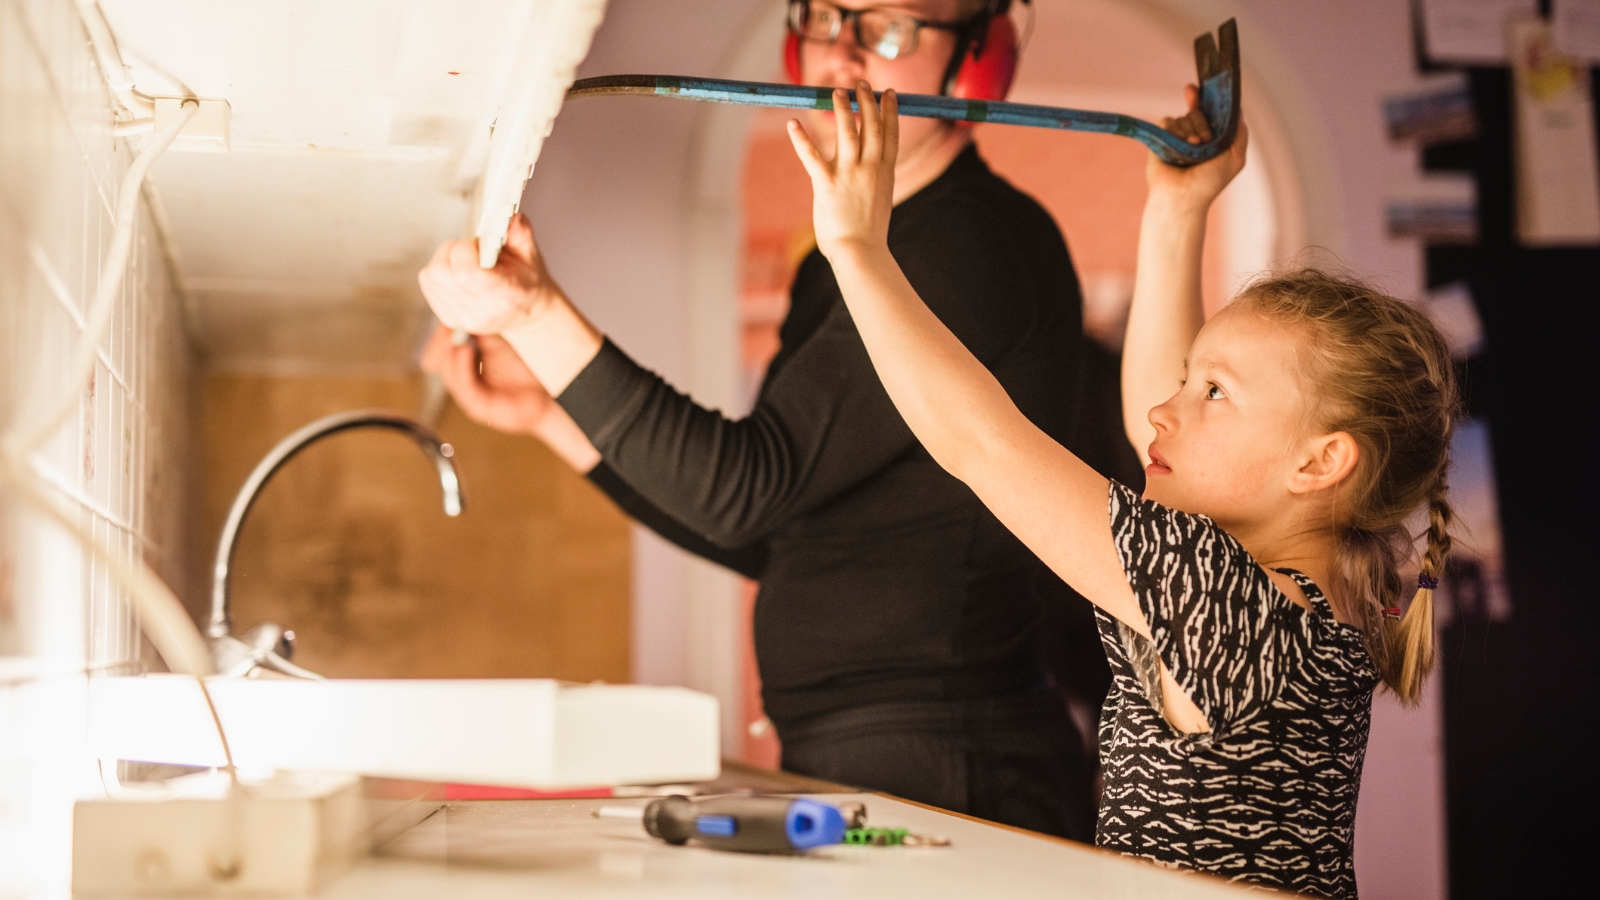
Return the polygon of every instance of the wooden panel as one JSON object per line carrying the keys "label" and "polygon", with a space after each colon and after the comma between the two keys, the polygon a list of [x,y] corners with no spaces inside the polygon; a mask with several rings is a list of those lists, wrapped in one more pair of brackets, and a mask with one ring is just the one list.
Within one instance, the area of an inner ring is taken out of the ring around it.
{"label": "wooden panel", "polygon": [[[473,424],[448,404],[436,431],[453,445],[467,496],[467,512],[455,520],[444,515],[431,463],[409,439],[391,431],[363,430],[326,437],[285,466],[263,492],[242,529],[234,568],[233,607],[237,631],[267,619],[293,629],[300,639],[297,663],[336,677],[543,677],[621,682],[629,679],[629,537],[627,520],[606,498],[533,439],[507,436]],[[283,436],[320,416],[349,409],[378,407],[408,412],[418,408],[422,379],[370,377],[276,377],[211,374],[202,387],[205,534],[216,536],[235,493],[257,461]],[[209,567],[212,551],[208,548],[199,564]]]}

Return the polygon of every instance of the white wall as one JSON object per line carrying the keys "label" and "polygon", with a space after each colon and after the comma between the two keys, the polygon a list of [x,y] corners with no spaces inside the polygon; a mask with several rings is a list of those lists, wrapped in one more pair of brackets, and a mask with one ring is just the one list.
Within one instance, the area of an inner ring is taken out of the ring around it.
{"label": "white wall", "polygon": [[[97,286],[100,260],[110,241],[112,204],[130,158],[125,144],[113,138],[110,100],[72,0],[0,0],[0,428],[14,422],[21,403],[61,389],[68,353],[78,340],[84,308]],[[131,619],[104,568],[87,562],[70,538],[7,502],[0,493],[0,897],[39,892],[65,896],[71,794],[97,785],[93,767],[80,751],[83,673],[138,665],[140,644]],[[78,412],[34,459],[34,467],[85,526],[127,554],[140,554],[181,591],[187,466],[185,443],[189,354],[180,302],[171,289],[160,241],[146,213],[137,226],[134,251],[113,326]]]}

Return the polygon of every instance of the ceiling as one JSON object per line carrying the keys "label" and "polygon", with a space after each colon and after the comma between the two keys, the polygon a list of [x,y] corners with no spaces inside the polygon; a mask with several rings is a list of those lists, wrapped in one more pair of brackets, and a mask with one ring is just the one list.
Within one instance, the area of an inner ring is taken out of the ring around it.
{"label": "ceiling", "polygon": [[180,141],[155,165],[152,175],[176,267],[209,366],[273,371],[392,370],[409,366],[428,317],[414,278],[441,240],[479,232],[496,241],[602,15],[605,0],[313,0],[100,0],[125,62],[142,94],[226,99],[231,108],[231,149],[223,153],[189,149]]}

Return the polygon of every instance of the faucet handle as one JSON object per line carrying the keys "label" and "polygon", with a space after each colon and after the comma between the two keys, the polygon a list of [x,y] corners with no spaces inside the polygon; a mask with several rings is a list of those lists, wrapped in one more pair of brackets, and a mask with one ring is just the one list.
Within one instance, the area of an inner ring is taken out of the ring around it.
{"label": "faucet handle", "polygon": [[295,634],[273,623],[263,623],[248,630],[242,636],[222,635],[211,639],[212,652],[219,675],[228,678],[246,677],[259,668],[294,677],[313,680],[324,680],[323,676],[290,662],[295,646]]}
{"label": "faucet handle", "polygon": [[275,623],[265,622],[252,627],[239,637],[244,643],[257,650],[274,652],[287,660],[293,657],[296,637],[294,632],[283,628]]}
{"label": "faucet handle", "polygon": [[262,652],[258,662],[259,668],[265,669],[296,678],[321,681],[326,679],[321,675],[294,664],[284,657],[273,651],[268,650]]}

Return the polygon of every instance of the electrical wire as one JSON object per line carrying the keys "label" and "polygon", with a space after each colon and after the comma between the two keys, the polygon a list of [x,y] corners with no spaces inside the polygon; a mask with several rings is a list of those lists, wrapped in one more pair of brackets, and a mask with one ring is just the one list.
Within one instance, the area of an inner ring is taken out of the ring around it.
{"label": "electrical wire", "polygon": [[30,428],[26,416],[5,439],[5,451],[17,461],[25,460],[55,432],[77,406],[80,389],[92,375],[99,346],[105,340],[130,256],[142,185],[150,168],[199,110],[198,100],[185,100],[179,111],[130,165],[118,193],[113,237],[100,273],[97,289],[86,315],[82,339],[72,360],[59,398],[35,417]]}
{"label": "electrical wire", "polygon": [[136,119],[148,119],[154,115],[154,100],[138,92],[120,55],[115,38],[96,0],[77,0],[80,18],[89,34],[91,44],[110,90],[130,116]]}
{"label": "electrical wire", "polygon": [[140,626],[171,670],[177,673],[199,676],[215,674],[209,650],[181,604],[166,585],[142,560],[133,565],[119,553],[107,547],[49,497],[40,487],[38,479],[9,453],[0,454],[0,486],[74,537],[127,590],[140,620]]}
{"label": "electrical wire", "polygon": [[131,563],[100,541],[40,489],[36,478],[9,453],[0,452],[0,486],[74,537],[127,591],[140,627],[172,671],[195,677],[221,747],[230,784],[228,798],[230,859],[212,863],[212,875],[219,880],[231,880],[241,872],[242,802],[245,792],[239,778],[230,744],[205,677],[216,672],[208,649],[181,604],[166,585],[142,559]]}

